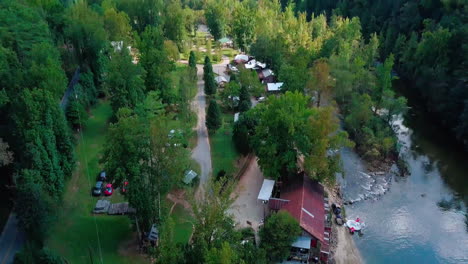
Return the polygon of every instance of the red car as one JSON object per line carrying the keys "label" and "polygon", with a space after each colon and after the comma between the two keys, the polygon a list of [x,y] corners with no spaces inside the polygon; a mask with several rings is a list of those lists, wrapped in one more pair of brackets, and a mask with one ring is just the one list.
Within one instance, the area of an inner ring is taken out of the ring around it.
{"label": "red car", "polygon": [[104,195],[107,196],[111,196],[113,193],[113,188],[112,184],[108,183],[110,184],[107,184],[104,191]]}

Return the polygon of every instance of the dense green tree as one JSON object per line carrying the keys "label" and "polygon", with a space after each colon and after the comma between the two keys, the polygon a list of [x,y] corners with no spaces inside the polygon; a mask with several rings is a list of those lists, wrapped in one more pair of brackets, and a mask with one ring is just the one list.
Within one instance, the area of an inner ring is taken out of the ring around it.
{"label": "dense green tree", "polygon": [[164,21],[161,15],[163,13],[164,1],[162,0],[122,0],[116,1],[118,9],[123,11],[129,16],[132,27],[139,33],[145,31],[148,26],[156,27],[162,25]]}
{"label": "dense green tree", "polygon": [[165,37],[175,42],[182,52],[184,45],[183,41],[186,39],[185,16],[184,11],[182,8],[180,0],[169,0],[165,7],[165,12],[164,33]]}
{"label": "dense green tree", "polygon": [[238,263],[238,257],[236,253],[232,248],[227,242],[223,242],[220,249],[215,248],[217,247],[212,247],[205,255],[205,259],[207,264],[233,264]]}
{"label": "dense green tree", "polygon": [[190,51],[189,60],[188,59],[189,65],[189,67],[193,69],[194,68],[196,68],[196,65],[197,59],[194,51]]}
{"label": "dense green tree", "polygon": [[[196,199],[190,200],[194,215],[194,232],[192,236],[192,242],[186,255],[186,259],[187,263],[206,263],[209,261],[219,260],[223,253],[219,254],[223,247],[227,257],[233,254],[231,246],[226,246],[225,242],[231,245],[240,245],[240,234],[234,230],[233,220],[227,212],[234,200],[231,194],[234,187],[233,181],[224,178],[219,181],[212,181],[207,184],[206,189],[202,190]],[[211,253],[207,253],[211,250]]]}
{"label": "dense green tree", "polygon": [[331,88],[333,85],[330,75],[330,69],[327,61],[323,59],[315,60],[312,70],[312,78],[311,80],[313,88],[312,88],[316,93],[317,96],[316,101],[317,107],[320,107],[322,96],[323,94],[331,98]]}
{"label": "dense green tree", "polygon": [[252,42],[254,38],[255,20],[252,18],[255,17],[255,8],[257,7],[252,7],[249,1],[245,1],[241,2],[238,2],[234,9],[233,14],[231,29],[234,40],[237,45],[241,50],[246,51]]}
{"label": "dense green tree", "polygon": [[170,216],[165,222],[163,227],[161,230],[160,242],[157,249],[158,251],[158,255],[156,263],[166,264],[167,263],[183,263],[183,253],[181,249],[174,240],[175,236],[174,232],[175,224],[173,219]]}
{"label": "dense green tree", "polygon": [[18,186],[17,195],[15,202],[16,213],[17,215],[20,227],[24,229],[33,241],[41,243],[46,237],[52,218],[53,209],[52,208],[53,203],[51,201],[45,194],[42,188],[41,183],[37,183],[35,179],[39,178],[39,172],[32,170],[22,170],[19,175],[21,182]]}
{"label": "dense green tree", "polygon": [[[258,158],[258,162],[265,176],[270,178],[277,179],[291,175],[296,175],[299,169],[298,164],[299,156],[303,156],[305,171],[312,177],[324,182],[334,182],[334,174],[340,168],[336,164],[337,156],[326,155],[329,149],[335,150],[348,143],[346,132],[335,133],[338,128],[338,121],[334,118],[330,109],[308,108],[309,97],[297,93],[286,92],[282,97],[269,97],[268,101],[260,107],[255,134],[251,139],[253,148]],[[321,165],[314,168],[313,163]]]}
{"label": "dense green tree", "polygon": [[221,127],[222,123],[221,117],[221,113],[218,105],[216,101],[212,99],[209,104],[206,116],[206,125],[210,133],[214,133],[218,129]]}
{"label": "dense green tree", "polygon": [[233,132],[233,136],[232,136],[235,146],[239,153],[246,155],[252,151],[249,140],[255,133],[255,128],[257,125],[257,114],[255,108],[241,114],[238,121],[234,125]]}
{"label": "dense green tree", "polygon": [[183,171],[189,167],[189,154],[186,149],[171,144],[167,136],[169,132],[168,119],[163,113],[165,108],[156,92],[150,92],[145,100],[133,111],[127,108],[121,108],[117,114],[117,122],[110,126],[108,135],[101,162],[117,184],[129,180],[131,187],[126,195],[130,204],[136,210],[141,229],[147,230],[153,223],[162,224],[165,213],[164,208],[165,195],[177,184],[182,180]]}
{"label": "dense green tree", "polygon": [[144,70],[138,65],[133,64],[131,57],[126,49],[122,49],[120,52],[113,53],[109,67],[109,71],[105,81],[108,92],[110,96],[111,105],[115,115],[119,108],[126,107],[133,108],[144,99]]}
{"label": "dense green tree", "polygon": [[248,90],[247,86],[243,85],[240,90],[239,97],[239,111],[242,112],[248,111],[251,108],[252,104],[250,98],[250,94]]}
{"label": "dense green tree", "polygon": [[164,103],[171,103],[175,99],[171,92],[170,71],[173,69],[174,65],[169,59],[166,51],[164,47],[164,38],[162,32],[159,28],[149,26],[145,30],[137,42],[137,45],[140,52],[139,64],[145,69],[146,73],[144,80],[145,80],[146,91],[159,91]]}
{"label": "dense green tree", "polygon": [[204,68],[203,67],[204,73],[203,78],[205,85],[204,84],[205,94],[208,95],[214,95],[216,92],[216,83],[214,79],[214,74],[210,59],[209,59],[208,55],[205,59]]}
{"label": "dense green tree", "polygon": [[82,66],[90,67],[96,79],[97,81],[103,72],[103,66],[101,60],[103,49],[109,45],[107,41],[108,35],[104,28],[104,19],[99,14],[89,7],[86,1],[78,1],[75,2],[67,8],[65,16],[65,27],[64,31],[67,38],[73,46],[73,49]]}
{"label": "dense green tree", "polygon": [[124,12],[116,10],[113,6],[107,7],[109,8],[104,7],[104,27],[107,32],[109,36],[109,40],[114,41],[122,41],[129,44],[130,38],[131,28],[130,24],[130,20],[127,14]]}
{"label": "dense green tree", "polygon": [[261,246],[267,252],[268,252],[267,256],[271,262],[275,262],[282,261],[288,257],[290,251],[291,245],[297,237],[301,234],[301,229],[297,220],[292,217],[288,212],[281,211],[273,214],[265,220],[265,224],[260,230]]}
{"label": "dense green tree", "polygon": [[227,10],[222,1],[208,1],[205,8],[205,15],[206,21],[209,31],[216,41],[220,39],[225,35],[227,25],[226,18],[227,14],[226,13]]}

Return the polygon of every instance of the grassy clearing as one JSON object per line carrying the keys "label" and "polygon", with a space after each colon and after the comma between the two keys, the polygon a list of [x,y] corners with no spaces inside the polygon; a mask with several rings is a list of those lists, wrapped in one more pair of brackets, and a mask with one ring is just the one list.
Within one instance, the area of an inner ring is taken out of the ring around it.
{"label": "grassy clearing", "polygon": [[171,215],[173,219],[175,224],[174,229],[174,240],[178,243],[187,244],[193,231],[193,223],[194,219],[193,218],[190,214],[184,207],[179,204],[177,204],[174,208]]}
{"label": "grassy clearing", "polygon": [[[132,238],[133,231],[130,219],[125,216],[112,216],[102,215],[93,217],[91,212],[98,198],[91,197],[91,187],[94,183],[100,170],[99,163],[100,154],[105,143],[105,137],[108,125],[108,121],[112,112],[108,102],[100,102],[92,112],[83,132],[83,142],[79,137],[76,153],[78,163],[72,178],[67,185],[61,212],[55,224],[51,229],[51,233],[46,245],[66,258],[69,263],[89,263],[91,254],[96,263],[100,262],[99,243],[101,247],[103,263],[149,263],[141,255],[129,255],[123,256],[118,253],[121,245]],[[123,197],[116,192],[110,199],[114,202],[124,201]],[[97,237],[96,226],[99,234]]]}
{"label": "grassy clearing", "polygon": [[213,176],[216,177],[217,173],[221,170],[225,170],[228,175],[232,174],[236,172],[235,164],[235,160],[239,157],[239,153],[236,150],[234,144],[232,140],[232,133],[234,118],[233,114],[229,113],[223,113],[222,116],[223,123],[220,129],[217,130],[216,133],[210,136],[211,146],[211,152],[213,171]]}

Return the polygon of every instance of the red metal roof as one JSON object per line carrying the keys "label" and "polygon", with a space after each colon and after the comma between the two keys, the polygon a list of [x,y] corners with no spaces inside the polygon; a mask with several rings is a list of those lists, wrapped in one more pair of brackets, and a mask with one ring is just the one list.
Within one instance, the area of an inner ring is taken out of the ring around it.
{"label": "red metal roof", "polygon": [[302,178],[299,174],[293,181],[286,182],[281,189],[281,199],[290,200],[288,203],[283,205],[281,210],[284,210],[288,212],[296,219],[297,219],[301,227],[310,234],[321,241],[323,244],[324,240],[325,218],[325,212],[323,196],[324,191],[322,186],[317,182],[310,179],[307,175],[303,174]]}

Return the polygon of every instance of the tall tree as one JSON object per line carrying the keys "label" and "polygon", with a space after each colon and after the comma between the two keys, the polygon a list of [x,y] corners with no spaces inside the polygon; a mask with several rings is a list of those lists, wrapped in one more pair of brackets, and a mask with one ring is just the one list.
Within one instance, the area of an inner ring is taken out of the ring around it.
{"label": "tall tree", "polygon": [[297,237],[301,233],[301,229],[297,220],[292,217],[288,212],[281,211],[273,214],[268,218],[267,218],[264,226],[260,229],[261,247],[265,249],[266,252],[270,252],[267,255],[270,261],[274,262],[283,261],[288,255],[290,251],[291,245]]}
{"label": "tall tree", "polygon": [[158,28],[149,26],[145,30],[137,42],[137,45],[140,52],[140,63],[146,72],[145,79],[146,91],[159,91],[164,103],[169,103],[174,100],[173,95],[171,92],[170,73],[174,66],[173,62],[169,60],[167,53],[164,47],[164,37],[161,30]]}
{"label": "tall tree", "polygon": [[182,51],[184,47],[183,42],[186,38],[187,33],[185,26],[185,15],[180,0],[170,0],[168,4],[166,4],[164,28],[164,33],[166,37],[170,40],[174,41],[177,45],[180,51]]}
{"label": "tall tree", "polygon": [[330,90],[333,84],[330,75],[330,71],[327,60],[322,59],[318,59],[320,60],[315,61],[312,70],[312,86],[315,88],[311,88],[316,91],[317,96],[316,101],[317,107],[320,107],[322,97],[323,93],[331,98]]}
{"label": "tall tree", "polygon": [[126,107],[133,108],[144,99],[144,83],[143,79],[144,75],[144,70],[137,64],[133,64],[131,56],[128,53],[127,49],[123,49],[113,54],[109,67],[109,73],[107,74],[105,82],[110,96],[111,105],[115,115],[119,108]]}
{"label": "tall tree", "polygon": [[[329,114],[327,119],[326,109],[308,108],[309,98],[299,93],[286,92],[282,97],[269,97],[266,104],[259,106],[258,124],[255,130],[255,134],[251,139],[260,166],[266,177],[277,179],[283,177],[294,176],[299,170],[298,166],[299,156],[303,157],[306,172],[312,177],[325,182],[334,182],[334,173],[338,170],[334,160],[327,155],[327,149],[336,149],[348,143],[346,132],[335,132],[338,128],[338,121]],[[327,170],[315,170],[311,164],[320,161]],[[320,143],[320,148],[314,145]]]}
{"label": "tall tree", "polygon": [[255,19],[253,19],[255,16],[255,6],[252,7],[250,1],[244,1],[242,2],[238,2],[235,7],[233,12],[232,25],[232,33],[234,37],[235,42],[241,50],[246,51],[254,39]]}
{"label": "tall tree", "polygon": [[221,39],[225,34],[227,25],[226,18],[227,14],[226,13],[227,10],[224,5],[222,1],[208,1],[205,10],[205,16],[208,28],[212,36],[217,40]]}
{"label": "tall tree", "polygon": [[205,84],[205,94],[208,95],[212,95],[216,93],[216,83],[214,79],[214,74],[210,59],[209,59],[208,55],[207,57],[205,57],[204,69],[204,73],[203,77]]}
{"label": "tall tree", "polygon": [[206,125],[208,129],[211,133],[213,133],[218,129],[221,127],[221,113],[218,105],[216,101],[217,100],[212,99],[209,104],[206,116]]}
{"label": "tall tree", "polygon": [[104,48],[108,46],[107,41],[108,35],[104,28],[104,21],[102,16],[101,16],[88,6],[86,1],[81,0],[75,2],[67,8],[65,18],[65,35],[70,41],[73,46],[73,50],[79,60],[81,65],[86,67],[90,67],[97,81],[103,72],[103,66],[100,60]]}

